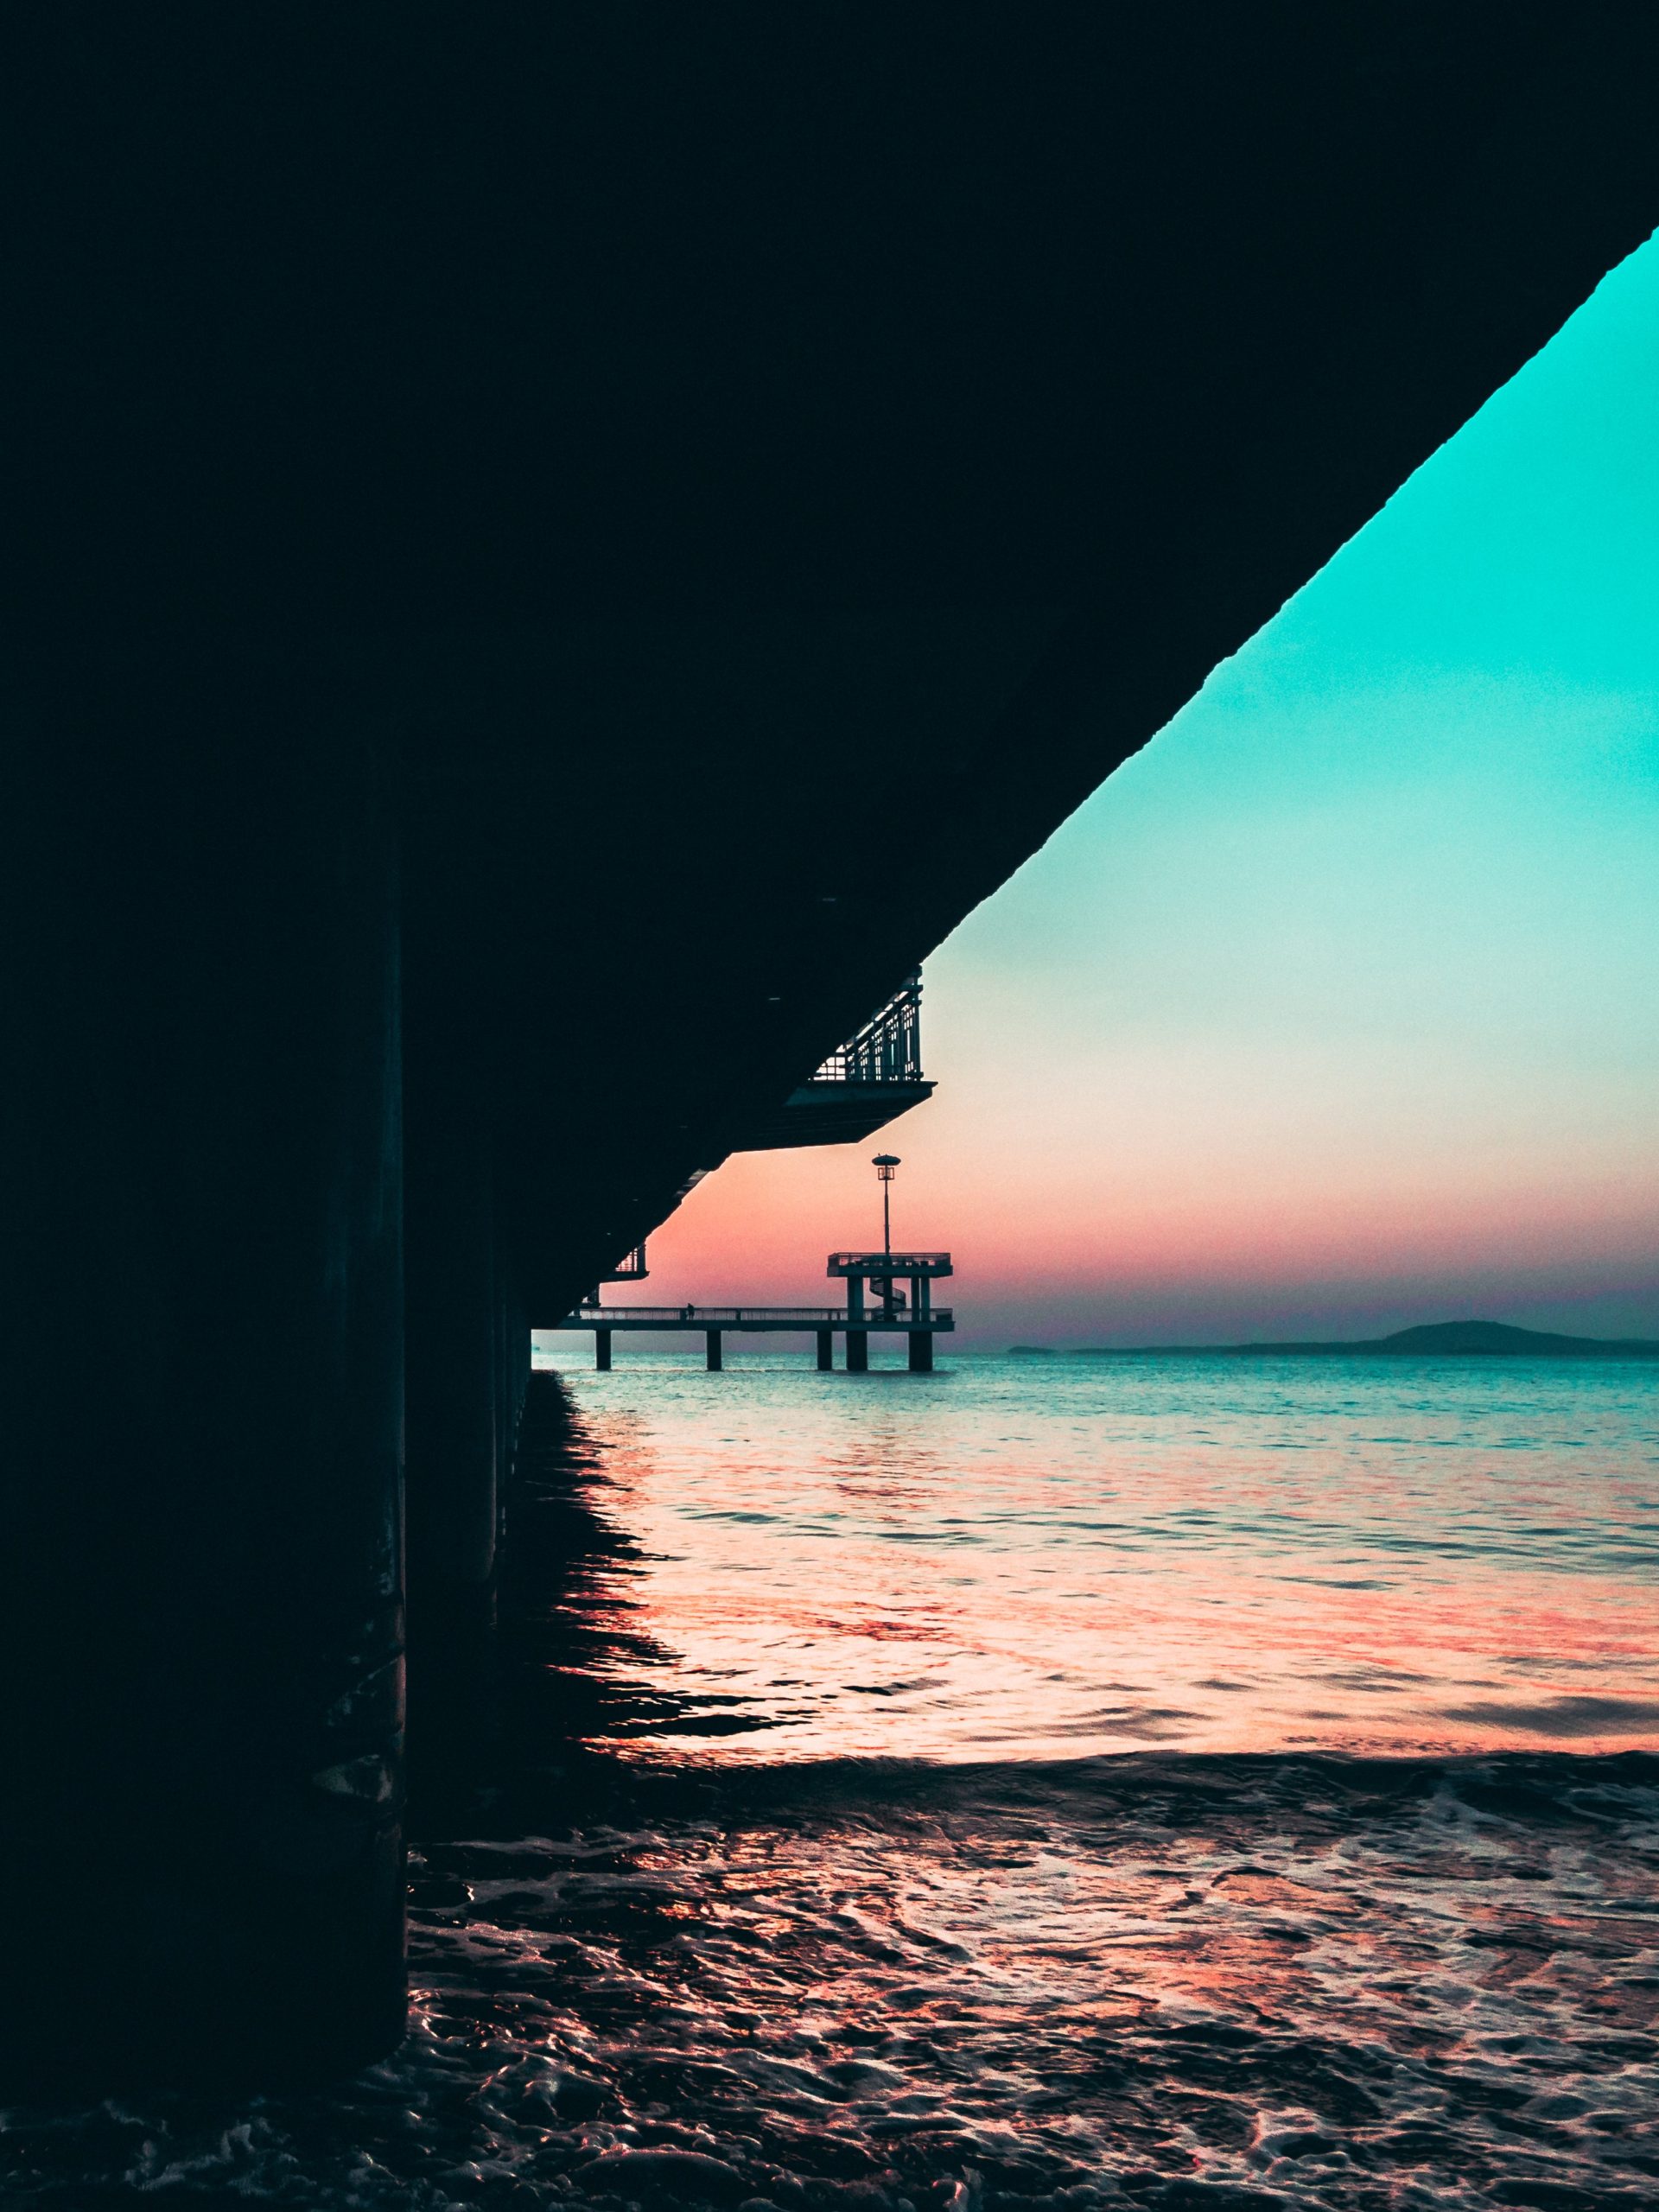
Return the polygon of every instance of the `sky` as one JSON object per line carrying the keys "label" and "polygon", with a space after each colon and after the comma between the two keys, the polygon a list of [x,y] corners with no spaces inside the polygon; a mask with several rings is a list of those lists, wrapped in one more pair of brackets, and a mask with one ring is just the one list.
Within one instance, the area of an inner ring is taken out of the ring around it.
{"label": "sky", "polygon": [[1353,1334],[1471,1315],[1595,1334],[1659,1334],[1659,239],[1618,268],[1559,334],[1134,759],[925,963],[922,1047],[936,1097],[863,1145],[735,1157],[696,1189],[651,1244],[652,1301],[823,1300],[826,1252],[880,1233],[874,1151],[896,1152],[894,1241],[951,1249],[963,1344],[1129,1344]]}

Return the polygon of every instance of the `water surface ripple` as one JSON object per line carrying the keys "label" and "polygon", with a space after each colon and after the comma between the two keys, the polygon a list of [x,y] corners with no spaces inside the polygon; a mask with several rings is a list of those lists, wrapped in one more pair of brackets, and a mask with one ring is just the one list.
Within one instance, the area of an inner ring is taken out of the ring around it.
{"label": "water surface ripple", "polygon": [[629,1679],[673,1700],[678,1724],[654,1713],[641,1748],[733,1758],[1047,1758],[1163,1744],[1210,1751],[1305,1749],[1446,1754],[1499,1748],[1629,1749],[1659,1744],[1659,1364],[1477,1358],[961,1358],[932,1376],[821,1375],[785,1355],[736,1358],[713,1377],[678,1358],[632,1355],[610,1373],[569,1376],[584,1428],[603,1460],[608,1512],[635,1540],[612,1590],[661,1655],[631,1654]]}
{"label": "water surface ripple", "polygon": [[0,2184],[8,2205],[496,2208],[729,2205],[764,2212],[1357,2208],[1625,2207],[1659,2204],[1659,1758],[1653,1756],[1655,1457],[1649,1375],[1433,1370],[1374,1385],[1363,1376],[1166,1373],[1065,1376],[1039,1405],[1012,1362],[932,1376],[820,1377],[809,1369],[638,1370],[533,1385],[499,1671],[458,1675],[450,1772],[428,1746],[413,1872],[414,2029],[399,2054],[334,2093],[194,2101],[153,2095],[3,2115]]}

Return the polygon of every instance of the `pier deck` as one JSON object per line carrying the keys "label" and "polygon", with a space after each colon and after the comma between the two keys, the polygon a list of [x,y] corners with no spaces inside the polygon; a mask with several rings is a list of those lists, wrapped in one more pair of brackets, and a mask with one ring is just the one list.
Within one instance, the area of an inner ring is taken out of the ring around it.
{"label": "pier deck", "polygon": [[610,1369],[613,1332],[703,1333],[709,1368],[713,1372],[721,1369],[724,1333],[813,1333],[817,1340],[817,1366],[827,1372],[833,1365],[833,1338],[838,1330],[847,1338],[846,1363],[849,1371],[863,1371],[868,1364],[868,1336],[873,1332],[898,1333],[908,1338],[909,1364],[913,1371],[931,1371],[933,1334],[954,1331],[951,1308],[850,1309],[847,1306],[585,1306],[556,1325],[559,1330],[592,1332],[595,1340],[595,1367]]}

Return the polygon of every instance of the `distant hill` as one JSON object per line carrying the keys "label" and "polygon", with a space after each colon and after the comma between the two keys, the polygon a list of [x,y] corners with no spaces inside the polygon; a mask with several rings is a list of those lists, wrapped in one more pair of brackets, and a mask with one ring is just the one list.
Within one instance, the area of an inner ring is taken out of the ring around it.
{"label": "distant hill", "polygon": [[1496,1322],[1471,1319],[1408,1327],[1379,1338],[1320,1341],[1266,1341],[1232,1344],[1134,1347],[1087,1347],[1069,1354],[1052,1352],[1046,1346],[1011,1346],[1012,1354],[1028,1356],[1098,1357],[1128,1349],[1165,1353],[1319,1354],[1402,1356],[1489,1354],[1571,1358],[1659,1358],[1659,1339],[1603,1339],[1535,1331]]}

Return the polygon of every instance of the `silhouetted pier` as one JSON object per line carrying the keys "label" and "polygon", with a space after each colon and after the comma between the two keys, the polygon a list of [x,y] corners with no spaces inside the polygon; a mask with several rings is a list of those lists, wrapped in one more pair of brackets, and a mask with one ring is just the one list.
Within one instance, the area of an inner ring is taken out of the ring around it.
{"label": "silhouetted pier", "polygon": [[953,1272],[950,1253],[894,1254],[883,1252],[831,1254],[826,1273],[848,1281],[849,1296],[845,1306],[605,1306],[594,1300],[587,1303],[556,1325],[562,1330],[591,1332],[594,1337],[596,1369],[609,1370],[613,1363],[613,1337],[617,1332],[703,1333],[708,1370],[717,1372],[723,1367],[723,1339],[727,1333],[814,1333],[819,1370],[829,1371],[834,1367],[834,1339],[838,1332],[846,1338],[845,1363],[849,1372],[867,1371],[870,1333],[901,1334],[906,1338],[911,1371],[931,1372],[933,1335],[954,1332],[953,1310],[931,1304],[931,1283]]}

